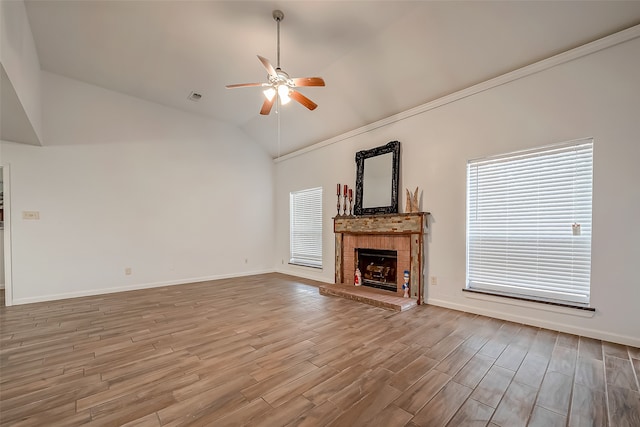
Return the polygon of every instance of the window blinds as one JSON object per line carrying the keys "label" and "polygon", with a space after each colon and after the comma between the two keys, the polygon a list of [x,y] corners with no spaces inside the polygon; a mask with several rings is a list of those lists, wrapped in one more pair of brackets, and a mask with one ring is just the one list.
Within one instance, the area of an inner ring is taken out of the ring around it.
{"label": "window blinds", "polygon": [[322,188],[314,188],[290,193],[290,263],[322,268]]}
{"label": "window blinds", "polygon": [[468,288],[588,304],[590,291],[592,180],[593,139],[584,139],[537,150],[468,162],[467,265],[467,284]]}

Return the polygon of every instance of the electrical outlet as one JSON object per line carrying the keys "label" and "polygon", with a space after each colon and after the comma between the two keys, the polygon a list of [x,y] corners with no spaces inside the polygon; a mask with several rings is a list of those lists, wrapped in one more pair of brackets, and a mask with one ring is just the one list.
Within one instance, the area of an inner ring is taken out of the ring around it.
{"label": "electrical outlet", "polygon": [[437,281],[437,277],[435,276],[431,276],[430,279],[430,283],[432,286],[436,286],[438,284]]}
{"label": "electrical outlet", "polygon": [[126,269],[125,267],[124,273],[125,271],[125,275],[131,275],[132,273],[132,269],[131,267],[127,267]]}

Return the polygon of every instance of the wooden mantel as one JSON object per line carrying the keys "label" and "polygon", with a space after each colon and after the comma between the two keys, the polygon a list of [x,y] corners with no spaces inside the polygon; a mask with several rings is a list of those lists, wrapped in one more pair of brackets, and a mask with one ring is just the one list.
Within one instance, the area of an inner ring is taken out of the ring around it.
{"label": "wooden mantel", "polygon": [[[340,216],[334,217],[335,248],[335,283],[340,284],[353,284],[352,275],[356,268],[354,254],[344,252],[353,252],[353,243],[345,244],[345,239],[354,238],[368,246],[373,240],[378,249],[384,249],[385,242],[408,249],[409,258],[410,284],[411,298],[417,298],[418,305],[423,302],[424,288],[423,270],[424,266],[424,235],[427,230],[427,218],[428,212],[416,212],[418,213],[389,214],[366,216]],[[391,236],[390,239],[373,239],[366,236]],[[356,247],[361,247],[360,243],[356,243]]]}

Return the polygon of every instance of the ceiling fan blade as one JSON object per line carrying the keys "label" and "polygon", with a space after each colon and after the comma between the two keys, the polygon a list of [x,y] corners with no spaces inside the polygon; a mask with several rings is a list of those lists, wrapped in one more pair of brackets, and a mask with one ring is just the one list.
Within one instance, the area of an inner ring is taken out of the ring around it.
{"label": "ceiling fan blade", "polygon": [[325,84],[324,80],[320,77],[305,77],[303,78],[293,78],[292,80],[294,84],[294,86],[302,87],[309,86],[325,86]]}
{"label": "ceiling fan blade", "polygon": [[229,89],[233,88],[246,87],[251,87],[262,86],[265,84],[263,83],[246,83],[242,84],[238,84],[226,85],[226,88],[230,88]]}
{"label": "ceiling fan blade", "polygon": [[308,98],[299,92],[294,90],[291,90],[289,94],[290,98],[291,98],[298,102],[310,110],[315,110],[313,109],[317,108],[317,104],[316,104]]}
{"label": "ceiling fan blade", "polygon": [[277,77],[277,75],[276,71],[269,61],[269,60],[259,55],[257,55],[264,67],[267,71],[269,75],[276,77]]}
{"label": "ceiling fan blade", "polygon": [[276,98],[277,97],[273,97],[271,100],[267,99],[265,99],[260,112],[261,115],[269,115],[273,105]]}

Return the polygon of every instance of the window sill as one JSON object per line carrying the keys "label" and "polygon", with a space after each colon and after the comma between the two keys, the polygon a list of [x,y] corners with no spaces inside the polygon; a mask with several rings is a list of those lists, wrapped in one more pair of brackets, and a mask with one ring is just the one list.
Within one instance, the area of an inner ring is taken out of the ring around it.
{"label": "window sill", "polygon": [[322,266],[318,266],[300,263],[293,262],[289,262],[288,264],[293,266],[310,268],[321,270],[324,268]]}
{"label": "window sill", "polygon": [[584,317],[592,317],[595,313],[596,309],[590,306],[577,303],[573,303],[550,300],[540,299],[533,297],[525,297],[518,295],[480,290],[463,288],[462,291],[468,293],[467,297],[488,301],[505,303],[522,307],[535,308],[556,312],[576,315]]}

